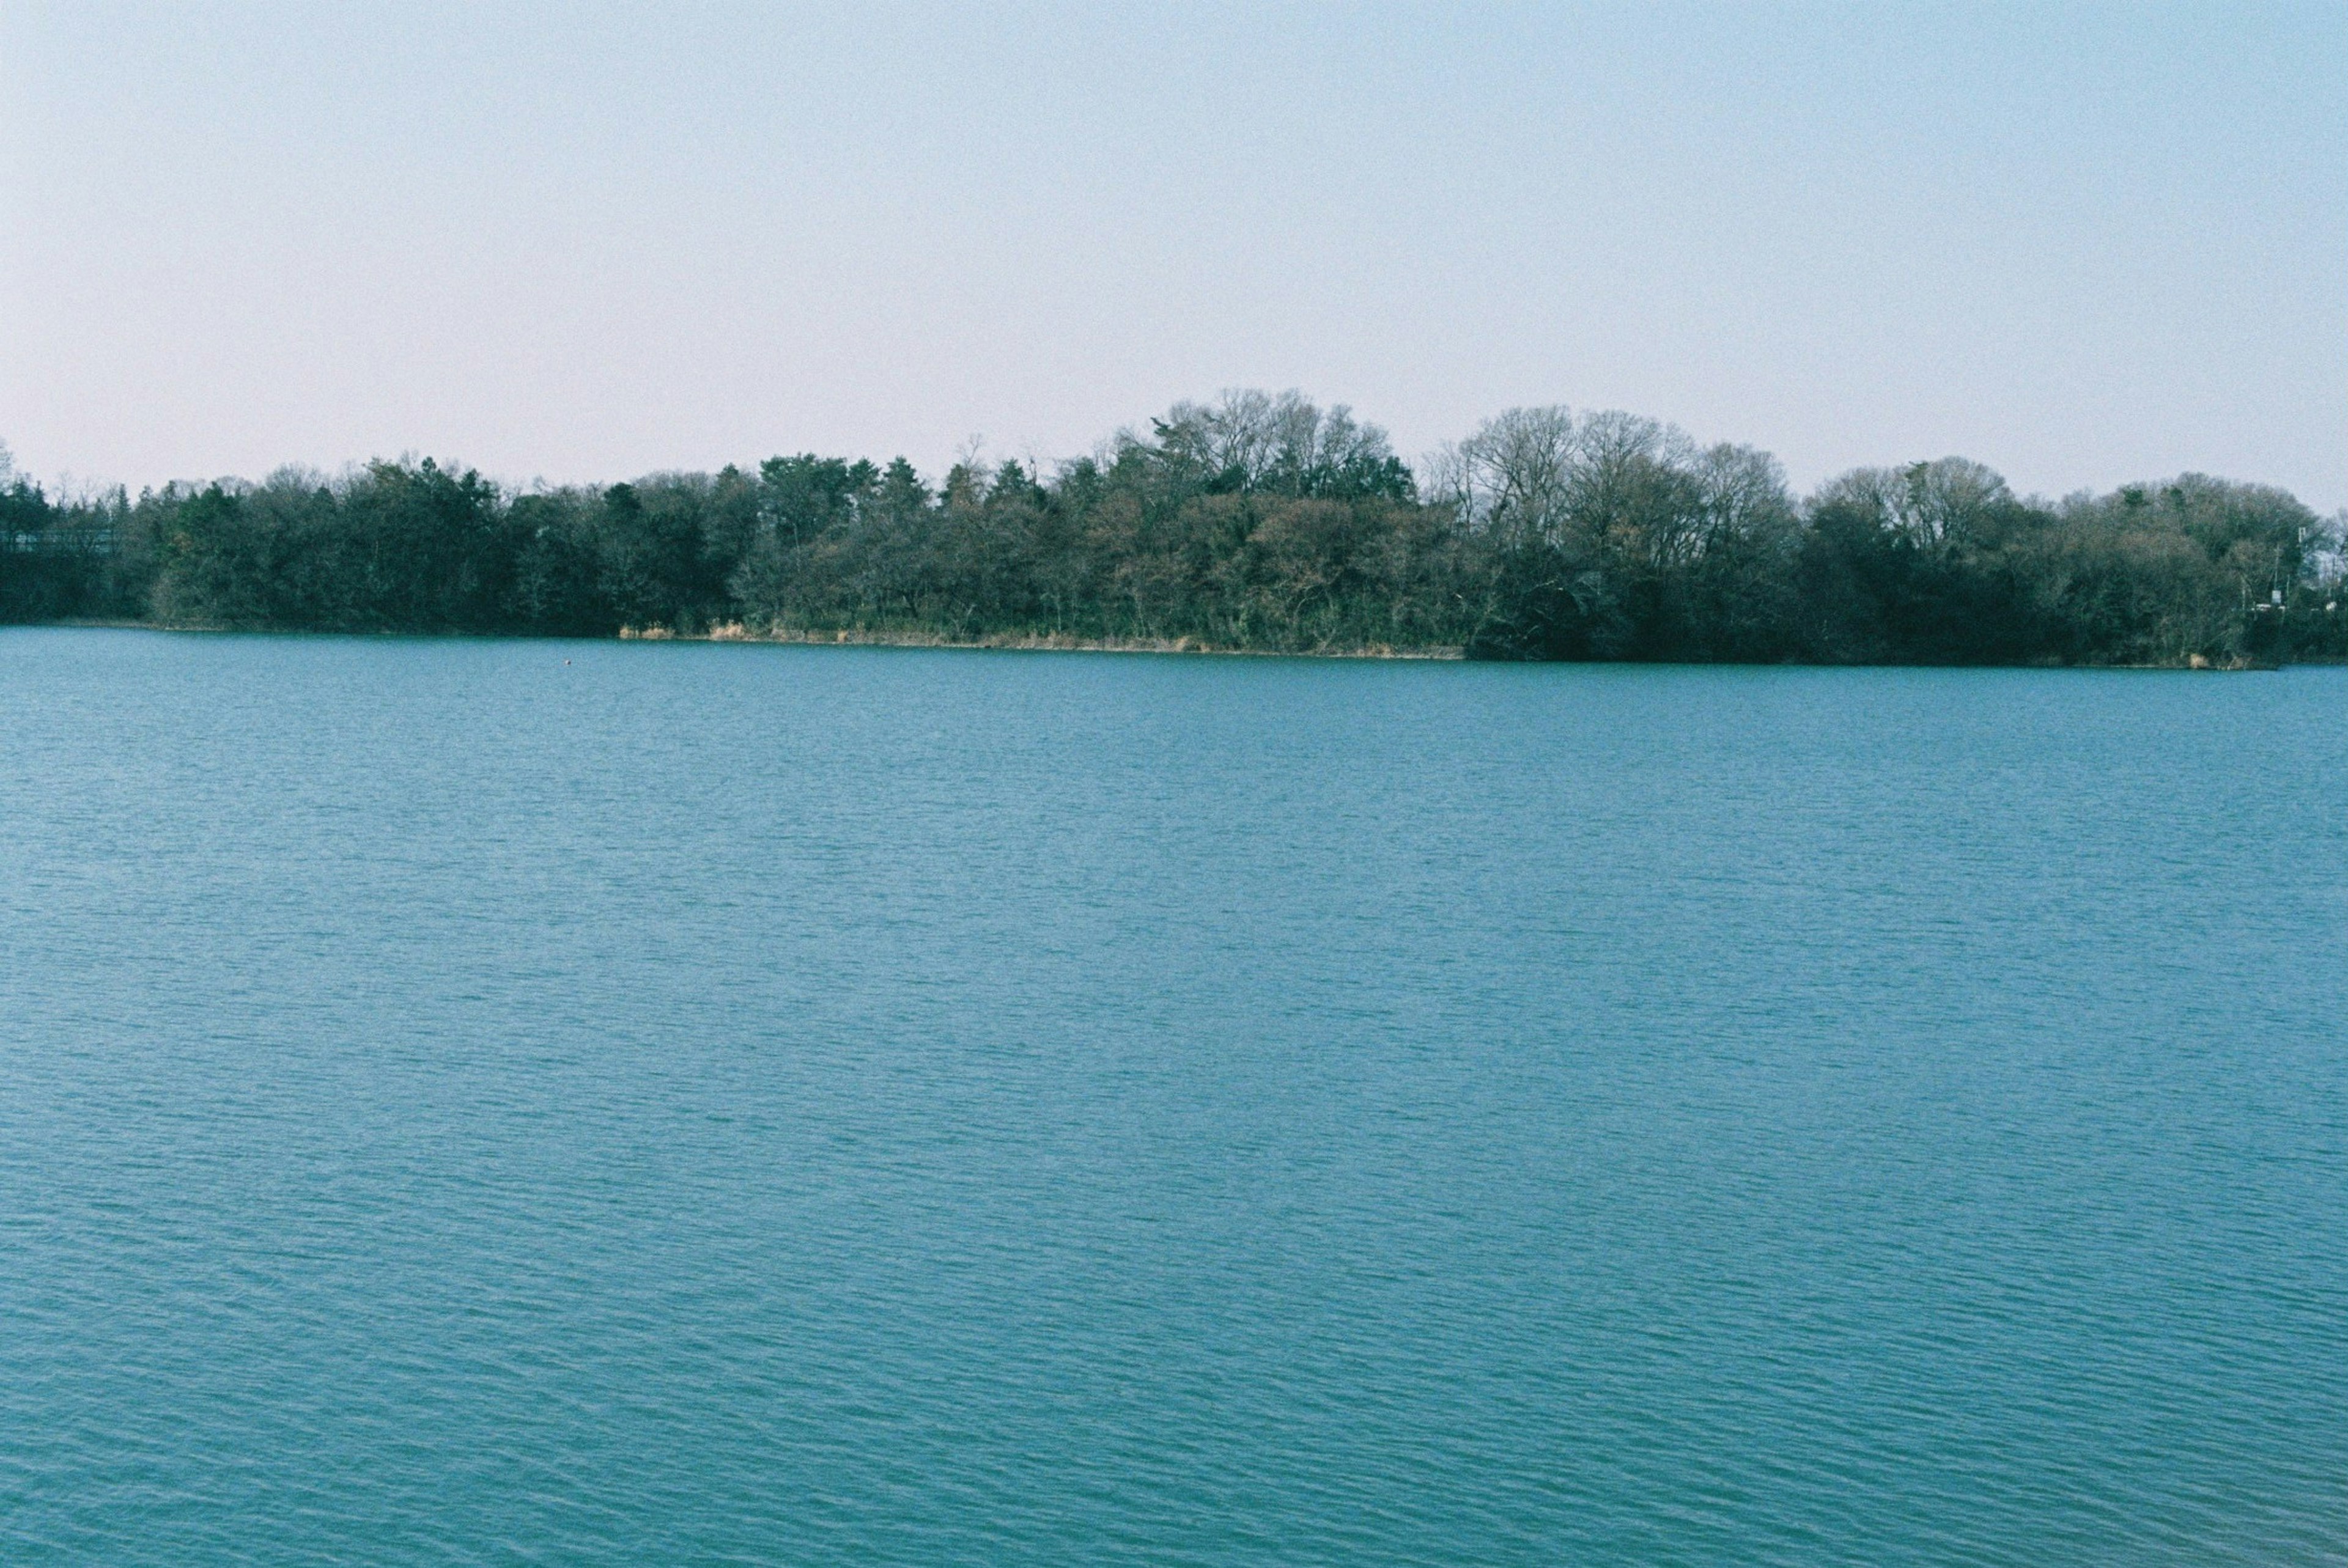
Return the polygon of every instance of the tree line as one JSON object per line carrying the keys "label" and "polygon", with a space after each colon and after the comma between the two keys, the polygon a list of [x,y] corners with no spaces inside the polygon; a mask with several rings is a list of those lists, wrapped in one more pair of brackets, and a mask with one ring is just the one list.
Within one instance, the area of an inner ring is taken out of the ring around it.
{"label": "tree line", "polygon": [[2193,475],[2054,500],[2019,497],[1991,469],[1959,457],[1849,472],[1797,498],[1773,456],[1745,446],[1700,446],[1669,425],[1622,414],[1515,408],[1411,469],[1378,427],[1292,393],[1231,392],[1209,404],[1188,403],[1049,472],[966,458],[932,484],[908,464],[799,454],[711,473],[661,473],[607,487],[510,487],[432,460],[378,461],[335,477],[288,468],[264,478],[57,498],[0,460],[0,620],[109,619],[187,627],[583,636],[639,632],[1133,641],[1285,651],[1452,648],[1486,659],[2167,665],[2348,656],[2348,617],[2340,608],[2342,528],[2279,489]]}

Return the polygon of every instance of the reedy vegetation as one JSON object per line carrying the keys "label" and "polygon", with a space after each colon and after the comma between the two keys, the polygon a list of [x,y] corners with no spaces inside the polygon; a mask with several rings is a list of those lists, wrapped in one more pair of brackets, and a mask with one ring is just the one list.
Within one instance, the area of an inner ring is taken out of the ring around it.
{"label": "reedy vegetation", "polygon": [[1495,658],[2016,663],[2224,663],[2348,654],[2348,617],[2338,609],[2343,519],[2320,519],[2285,491],[2193,475],[2053,502],[2016,497],[1994,472],[1961,457],[1850,472],[1797,500],[1770,455],[1738,446],[1700,446],[1675,428],[1626,414],[1515,408],[1411,471],[1376,427],[1291,393],[1232,392],[1208,405],[1186,403],[1045,477],[1016,462],[961,461],[933,488],[909,465],[800,455],[709,474],[662,473],[607,487],[508,488],[430,460],[373,463],[334,478],[306,472],[58,500],[0,463],[0,619],[131,619],[180,626],[608,636],[625,629],[763,633],[1148,641],[1292,652],[1448,647]]}

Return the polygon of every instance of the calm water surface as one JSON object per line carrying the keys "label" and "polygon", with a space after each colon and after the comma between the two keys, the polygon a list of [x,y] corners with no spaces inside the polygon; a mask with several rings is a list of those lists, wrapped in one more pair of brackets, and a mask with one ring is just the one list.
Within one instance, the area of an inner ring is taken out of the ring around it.
{"label": "calm water surface", "polygon": [[1515,668],[658,645],[272,639],[0,632],[0,1560],[41,1563],[2311,1563],[2348,1555],[2348,676]]}

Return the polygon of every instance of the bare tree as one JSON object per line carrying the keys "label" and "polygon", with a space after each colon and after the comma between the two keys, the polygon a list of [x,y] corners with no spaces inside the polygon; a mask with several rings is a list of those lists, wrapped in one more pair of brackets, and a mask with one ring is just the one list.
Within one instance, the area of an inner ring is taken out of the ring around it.
{"label": "bare tree", "polygon": [[1383,428],[1355,420],[1350,408],[1341,404],[1325,411],[1294,389],[1276,395],[1255,389],[1227,389],[1211,404],[1179,403],[1154,425],[1159,459],[1205,481],[1223,483],[1240,490],[1304,496],[1329,494],[1354,487],[1392,463],[1392,451]]}
{"label": "bare tree", "polygon": [[1792,530],[1796,518],[1782,465],[1770,454],[1752,447],[1722,443],[1706,449],[1694,462],[1703,521],[1702,551],[1708,554],[1731,543]]}
{"label": "bare tree", "polygon": [[1952,456],[1894,468],[1857,468],[1829,482],[1818,492],[1818,504],[1847,504],[1872,513],[1885,531],[1921,548],[1939,549],[1970,542],[1989,510],[2014,500],[2003,478],[1982,464]]}
{"label": "bare tree", "polygon": [[1437,497],[1457,507],[1461,522],[1472,530],[1512,540],[1554,543],[1562,536],[1579,449],[1579,432],[1571,412],[1564,405],[1512,408],[1487,421],[1464,441],[1440,451],[1428,464]]}

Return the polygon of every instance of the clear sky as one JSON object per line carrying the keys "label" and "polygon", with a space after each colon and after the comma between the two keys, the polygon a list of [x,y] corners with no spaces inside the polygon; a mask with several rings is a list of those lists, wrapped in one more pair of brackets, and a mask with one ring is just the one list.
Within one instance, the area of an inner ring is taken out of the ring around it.
{"label": "clear sky", "polygon": [[933,471],[975,434],[993,456],[1066,456],[1179,399],[1231,385],[1297,386],[1387,425],[1410,456],[1517,403],[1627,408],[1775,450],[1803,485],[1852,465],[1962,453],[2044,493],[2196,469],[2287,485],[2322,510],[2348,504],[2348,5],[1250,6],[134,5],[0,0],[0,436],[36,477],[139,484],[417,452],[465,461],[508,480],[611,478],[800,450],[909,456]]}

